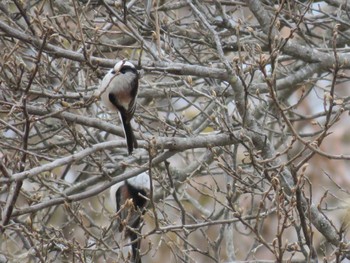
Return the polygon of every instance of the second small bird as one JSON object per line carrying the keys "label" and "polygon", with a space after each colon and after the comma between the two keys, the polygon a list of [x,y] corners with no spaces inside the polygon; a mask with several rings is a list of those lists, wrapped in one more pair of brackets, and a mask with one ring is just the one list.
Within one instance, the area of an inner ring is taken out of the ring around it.
{"label": "second small bird", "polygon": [[121,119],[126,139],[129,154],[133,153],[133,148],[137,148],[137,142],[132,129],[131,120],[134,114],[136,106],[136,100],[138,92],[139,80],[139,74],[133,63],[123,60],[115,64],[115,65],[106,75],[103,79],[99,89],[102,100],[107,107],[112,110],[117,110]]}

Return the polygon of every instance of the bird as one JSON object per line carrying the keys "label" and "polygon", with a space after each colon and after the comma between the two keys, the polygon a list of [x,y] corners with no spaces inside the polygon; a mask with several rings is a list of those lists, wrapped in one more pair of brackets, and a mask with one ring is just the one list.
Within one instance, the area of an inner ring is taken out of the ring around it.
{"label": "bird", "polygon": [[[141,240],[138,236],[137,232],[141,231],[141,226],[143,221],[142,216],[145,212],[148,204],[148,200],[150,189],[150,180],[149,176],[145,171],[135,177],[126,180],[112,186],[110,192],[111,200],[115,205],[115,210],[117,213],[118,232],[122,232],[125,228],[125,237],[130,238],[131,248],[132,262],[137,263],[142,263],[139,249],[140,251]],[[133,231],[129,228],[136,229]]]}
{"label": "bird", "polygon": [[136,107],[136,101],[138,93],[139,83],[139,74],[135,66],[130,62],[126,60],[121,60],[115,64],[115,66],[107,72],[103,79],[99,88],[99,94],[106,107],[111,110],[118,111],[123,127],[129,155],[132,154],[133,150],[138,147],[137,141],[134,135],[131,123]]}

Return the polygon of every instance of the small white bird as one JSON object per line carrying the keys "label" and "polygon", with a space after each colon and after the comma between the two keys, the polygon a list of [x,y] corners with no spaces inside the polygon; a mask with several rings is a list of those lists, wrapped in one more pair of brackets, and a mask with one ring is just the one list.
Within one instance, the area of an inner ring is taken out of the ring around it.
{"label": "small white bird", "polygon": [[132,231],[128,229],[125,230],[125,236],[129,238],[130,240],[132,251],[132,258],[133,262],[137,263],[141,263],[141,259],[139,251],[141,243],[141,239],[138,236],[136,232],[140,231],[140,227],[142,223],[142,216],[145,212],[148,204],[148,200],[146,199],[149,195],[150,189],[150,179],[148,174],[144,172],[132,178],[128,179],[123,182],[118,183],[111,187],[110,193],[111,197],[111,201],[115,204],[115,209],[119,216],[118,220],[119,226],[119,232],[123,231],[126,223],[130,227],[135,229],[137,231]]}
{"label": "small white bird", "polygon": [[139,74],[136,68],[130,61],[122,60],[115,64],[115,66],[107,73],[103,79],[99,89],[99,93],[106,107],[112,110],[117,110],[121,119],[127,144],[129,154],[133,153],[133,148],[137,148],[137,141],[134,135],[131,124],[131,120],[134,114],[136,106],[136,100],[138,92],[139,80]]}

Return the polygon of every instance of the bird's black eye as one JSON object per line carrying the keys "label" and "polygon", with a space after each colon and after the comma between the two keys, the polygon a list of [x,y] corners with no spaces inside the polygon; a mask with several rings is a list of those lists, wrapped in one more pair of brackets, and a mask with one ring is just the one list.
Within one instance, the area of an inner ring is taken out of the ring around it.
{"label": "bird's black eye", "polygon": [[112,69],[111,74],[116,74],[116,72],[117,71],[113,70]]}

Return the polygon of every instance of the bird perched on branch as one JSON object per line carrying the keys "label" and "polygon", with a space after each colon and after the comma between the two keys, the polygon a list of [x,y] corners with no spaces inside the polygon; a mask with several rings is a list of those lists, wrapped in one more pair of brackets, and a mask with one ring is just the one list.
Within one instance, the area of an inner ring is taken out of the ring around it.
{"label": "bird perched on branch", "polygon": [[141,243],[141,239],[139,238],[137,233],[140,232],[142,223],[142,216],[145,212],[148,204],[148,199],[150,188],[150,179],[148,174],[144,172],[132,178],[126,180],[111,187],[110,193],[112,202],[114,203],[117,214],[118,225],[118,229],[121,233],[125,228],[125,237],[129,237],[132,251],[132,262],[137,263],[141,263],[141,259],[139,251]]}
{"label": "bird perched on branch", "polygon": [[115,64],[115,66],[107,73],[103,79],[99,89],[102,101],[103,101],[107,108],[118,111],[122,123],[127,144],[128,152],[130,154],[132,153],[134,148],[137,148],[137,142],[132,129],[131,120],[134,114],[136,106],[136,100],[138,92],[139,80],[139,74],[136,68],[130,61],[122,60]]}

